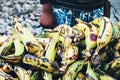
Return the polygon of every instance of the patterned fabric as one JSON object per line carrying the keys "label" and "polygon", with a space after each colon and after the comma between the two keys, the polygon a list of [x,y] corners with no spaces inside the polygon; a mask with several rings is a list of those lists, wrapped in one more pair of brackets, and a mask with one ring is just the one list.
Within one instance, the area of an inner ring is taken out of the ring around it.
{"label": "patterned fabric", "polygon": [[68,9],[61,7],[54,7],[53,11],[55,16],[56,16],[57,24],[57,25],[62,24],[67,24],[71,26],[73,26],[75,23],[76,25],[75,18],[79,18],[84,21],[88,22],[94,19],[94,18],[101,17],[104,13],[104,8],[103,7],[96,9],[95,9],[91,11],[86,11],[80,10],[82,11],[77,11],[69,9]]}

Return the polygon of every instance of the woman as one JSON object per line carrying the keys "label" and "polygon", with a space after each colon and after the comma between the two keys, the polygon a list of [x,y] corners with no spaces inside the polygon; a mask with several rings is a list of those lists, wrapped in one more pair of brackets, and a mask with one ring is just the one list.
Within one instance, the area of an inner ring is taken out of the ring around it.
{"label": "woman", "polygon": [[[111,7],[107,7],[108,9],[106,10],[106,6],[108,5],[106,5],[108,1],[106,0],[41,0],[40,2],[42,5],[42,15],[40,19],[40,23],[42,27],[43,26],[45,28],[53,28],[58,25],[61,24],[67,24],[71,26],[73,26],[76,22],[75,23],[75,18],[79,18],[84,21],[88,22],[94,19],[95,18],[103,16],[103,15],[109,17],[109,8]],[[107,10],[107,15],[106,13]]]}

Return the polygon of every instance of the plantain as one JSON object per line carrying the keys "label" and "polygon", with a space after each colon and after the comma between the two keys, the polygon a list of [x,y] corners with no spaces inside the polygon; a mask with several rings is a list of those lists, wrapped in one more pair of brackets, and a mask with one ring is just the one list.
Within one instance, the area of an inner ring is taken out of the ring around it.
{"label": "plantain", "polygon": [[36,39],[38,42],[38,43],[43,45],[44,47],[48,45],[46,44],[49,44],[50,40],[50,38],[46,37],[47,38],[36,37]]}
{"label": "plantain", "polygon": [[0,70],[0,80],[14,80],[14,78],[10,75]]}
{"label": "plantain", "polygon": [[0,51],[0,55],[3,56],[1,55],[6,55],[9,50],[13,47],[13,36],[8,36],[8,37],[2,45],[1,44]]}
{"label": "plantain", "polygon": [[66,24],[61,24],[59,25],[52,30],[57,31],[60,33],[64,34],[65,36],[69,36],[69,37],[73,36],[73,31],[71,27],[72,26],[70,26]]}
{"label": "plantain", "polygon": [[63,75],[62,80],[74,80],[77,75],[77,74],[83,67],[84,61],[80,60],[78,61],[77,61],[70,65],[67,70],[65,74]]}
{"label": "plantain", "polygon": [[16,73],[20,80],[30,80],[30,76],[26,70],[21,67],[17,66],[14,67],[14,72]]}
{"label": "plantain", "polygon": [[21,40],[25,47],[27,51],[37,56],[41,56],[44,51],[43,47],[41,44],[40,46],[36,39],[33,35],[28,29],[18,22],[18,18],[16,17],[14,17],[15,24],[14,28],[16,32],[16,33],[18,36],[20,40]]}
{"label": "plantain", "polygon": [[92,68],[91,66],[91,62],[88,61],[86,73],[86,75],[88,79],[89,80],[99,80],[97,77],[96,73],[95,72]]}
{"label": "plantain", "polygon": [[83,74],[83,73],[79,72],[78,73],[75,80],[86,80],[87,77]]}
{"label": "plantain", "polygon": [[13,70],[11,66],[12,65],[10,65],[7,63],[2,62],[2,64],[0,66],[1,66],[0,69],[2,71],[8,73],[6,72],[11,72]]}
{"label": "plantain", "polygon": [[[1,57],[6,61],[11,62],[17,63],[15,62],[19,62],[22,57],[22,56],[24,52],[24,46],[19,39],[16,34],[14,30],[14,28],[12,28],[13,34],[13,41],[15,49],[15,52],[12,54],[6,55]],[[14,62],[14,60],[15,60],[15,61]]]}
{"label": "plantain", "polygon": [[39,77],[39,73],[40,72],[37,71],[33,72],[34,73],[30,76],[30,80],[37,80]]}
{"label": "plantain", "polygon": [[52,73],[57,74],[59,73],[59,69],[57,65],[52,61],[46,58],[47,57],[40,56],[42,57],[37,57],[33,55],[29,54],[26,54],[23,58],[23,63],[37,67],[41,69]]}
{"label": "plantain", "polygon": [[80,22],[71,28],[75,29],[79,29],[78,30],[83,32],[85,36],[85,40],[86,48],[85,55],[88,57],[92,56],[91,55],[91,49],[95,47],[96,47],[97,41],[98,30],[97,29],[93,24],[84,22]]}
{"label": "plantain", "polygon": [[61,65],[60,69],[61,73],[65,73],[66,70],[69,65],[73,63],[77,60],[78,52],[78,47],[73,43],[72,43],[67,47],[65,47],[62,53],[62,58]]}
{"label": "plantain", "polygon": [[99,68],[96,72],[98,77],[99,77],[100,80],[116,80],[116,79],[112,77],[101,70]]}
{"label": "plantain", "polygon": [[93,61],[99,57],[98,55],[99,51],[109,43],[112,37],[113,30],[113,26],[111,20],[109,18],[105,17],[99,17],[101,18],[97,18],[92,21],[92,24],[97,25],[96,27],[98,27],[98,31],[99,31],[97,39],[97,47],[94,54],[93,53],[92,60],[93,64],[96,64],[94,65],[99,64]]}
{"label": "plantain", "polygon": [[[45,55],[45,57],[54,62],[56,55],[56,46],[59,40],[59,33],[55,33],[57,34],[55,36],[51,38],[50,42],[47,47]],[[52,80],[52,76],[53,76],[51,73],[44,71],[44,79],[47,80]]]}

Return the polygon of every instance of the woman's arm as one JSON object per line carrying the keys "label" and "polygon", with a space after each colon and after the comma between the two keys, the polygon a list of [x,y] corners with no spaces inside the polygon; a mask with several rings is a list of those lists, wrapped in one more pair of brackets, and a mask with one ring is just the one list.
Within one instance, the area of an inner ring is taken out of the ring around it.
{"label": "woman's arm", "polygon": [[40,18],[40,25],[44,27],[45,28],[54,28],[56,26],[56,22],[55,18],[53,14],[53,10],[51,2],[51,0],[40,0],[40,2],[42,6],[42,16]]}

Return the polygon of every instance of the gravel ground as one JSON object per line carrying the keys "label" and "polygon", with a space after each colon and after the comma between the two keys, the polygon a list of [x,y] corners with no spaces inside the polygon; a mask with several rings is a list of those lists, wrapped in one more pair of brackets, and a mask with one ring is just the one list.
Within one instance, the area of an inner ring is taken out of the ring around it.
{"label": "gravel ground", "polygon": [[0,34],[11,35],[12,31],[11,32],[11,28],[13,21],[13,16],[17,15],[19,18],[19,22],[21,22],[21,23],[29,28],[31,32],[36,33],[34,34],[39,33],[39,28],[40,26],[39,21],[41,14],[41,10],[42,12],[40,3],[39,1],[41,0],[0,0]]}
{"label": "gravel ground", "polygon": [[[42,9],[41,8],[40,2],[39,1],[41,0],[0,0],[0,34],[9,35],[13,34],[12,33],[11,27],[12,27],[13,20],[13,16],[16,15],[19,17],[19,21],[24,25],[27,26],[30,31],[35,34],[39,34],[40,30],[40,26],[39,21],[41,14]],[[110,14],[111,14],[110,16],[111,20],[115,23],[120,20],[120,10],[119,3],[120,5],[120,0],[109,0],[112,6],[111,9]]]}

